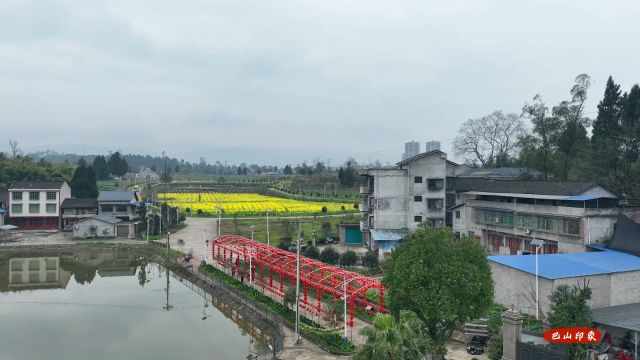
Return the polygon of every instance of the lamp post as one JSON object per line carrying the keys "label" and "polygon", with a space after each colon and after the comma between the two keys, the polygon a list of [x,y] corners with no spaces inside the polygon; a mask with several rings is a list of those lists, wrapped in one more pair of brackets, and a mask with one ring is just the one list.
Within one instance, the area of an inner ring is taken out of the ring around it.
{"label": "lamp post", "polygon": [[299,306],[300,298],[300,266],[301,232],[301,224],[299,221],[298,226],[298,237],[297,241],[296,272],[296,301],[295,336],[295,344],[302,344],[302,339],[300,335],[300,310]]}
{"label": "lamp post", "polygon": [[347,341],[348,343],[347,326],[347,284],[357,279],[353,278],[348,281],[345,277],[344,279],[343,286],[344,306],[344,312],[343,316],[344,326],[344,346],[346,347]]}
{"label": "lamp post", "polygon": [[266,212],[267,228],[266,226],[267,236],[267,243],[269,247],[270,245],[270,241],[269,224],[269,213],[270,209],[267,209]]}
{"label": "lamp post", "polygon": [[167,252],[167,258],[169,257],[170,239],[170,232],[167,232],[167,242],[166,246]]}
{"label": "lamp post", "polygon": [[146,238],[146,244],[150,243],[149,242],[150,223],[150,215],[152,214],[151,211],[147,211],[146,213],[147,219]]}
{"label": "lamp post", "polygon": [[[207,238],[205,241],[206,246],[205,249],[205,254],[204,256],[206,262],[207,257],[207,253],[209,249],[209,241]],[[212,261],[213,263],[213,258]]]}
{"label": "lamp post", "polygon": [[539,273],[538,252],[542,245],[546,244],[543,240],[537,239],[533,239],[530,244],[536,246],[535,255],[536,279],[535,277],[536,293],[536,319],[539,319],[539,279],[538,281]]}
{"label": "lamp post", "polygon": [[249,282],[252,286],[252,259],[254,250],[253,245],[254,225],[250,226],[251,232],[251,243],[249,249]]}

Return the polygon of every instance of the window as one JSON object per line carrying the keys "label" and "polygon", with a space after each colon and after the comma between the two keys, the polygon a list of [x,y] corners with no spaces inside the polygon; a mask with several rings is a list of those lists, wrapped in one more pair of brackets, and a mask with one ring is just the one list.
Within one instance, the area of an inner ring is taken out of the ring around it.
{"label": "window", "polygon": [[444,179],[428,179],[427,182],[428,185],[427,186],[429,190],[439,190],[443,189],[444,185]]}
{"label": "window", "polygon": [[422,202],[422,196],[421,196],[417,195],[419,196],[414,196],[414,202]]}
{"label": "window", "polygon": [[49,213],[56,213],[56,204],[46,204],[46,212]]}
{"label": "window", "polygon": [[46,281],[49,282],[56,282],[57,280],[56,272],[47,272],[46,275]]}
{"label": "window", "polygon": [[11,283],[15,284],[18,283],[22,283],[22,274],[20,273],[13,273],[11,276]]}
{"label": "window", "polygon": [[369,226],[373,228],[374,226],[374,216],[370,216],[369,219]]}
{"label": "window", "polygon": [[39,271],[40,269],[40,264],[39,260],[30,260],[29,263],[29,270],[32,271]]}
{"label": "window", "polygon": [[14,271],[22,271],[22,261],[13,261],[11,264],[11,270]]}
{"label": "window", "polygon": [[456,219],[460,219],[460,214],[461,216],[460,211],[456,211],[455,214]]}
{"label": "window", "polygon": [[443,207],[444,203],[443,199],[427,199],[427,208],[431,211],[440,211]]}
{"label": "window", "polygon": [[532,216],[519,215],[518,218],[518,227],[520,228],[527,229],[531,229],[535,228],[535,218]]}
{"label": "window", "polygon": [[422,216],[418,215],[417,215],[415,216],[414,217],[414,222],[421,223],[422,221]]}
{"label": "window", "polygon": [[446,193],[445,198],[446,196],[446,207],[448,208],[452,207],[456,205],[456,195],[453,193]]}
{"label": "window", "polygon": [[34,214],[39,213],[40,211],[40,204],[29,204],[29,213]]}
{"label": "window", "polygon": [[56,200],[56,192],[47,192],[46,196],[47,200]]}
{"label": "window", "polygon": [[13,214],[21,214],[23,211],[23,205],[21,204],[12,204],[11,210]]}
{"label": "window", "polygon": [[21,201],[22,199],[22,192],[12,192],[12,200],[17,201]]}
{"label": "window", "polygon": [[417,176],[415,177],[414,178],[414,183],[421,183],[423,182],[423,178],[421,176]]}
{"label": "window", "polygon": [[93,225],[95,226],[90,226],[90,233],[91,235],[95,235],[97,231],[97,226]]}
{"label": "window", "polygon": [[476,221],[477,223],[497,225],[500,226],[513,227],[513,214],[509,212],[492,210],[476,210]]}
{"label": "window", "polygon": [[543,217],[539,217],[537,223],[537,228],[538,230],[549,231],[553,231],[553,219],[551,218]]}
{"label": "window", "polygon": [[39,201],[40,197],[40,193],[38,192],[29,192],[29,200],[32,201]]}
{"label": "window", "polygon": [[57,260],[55,259],[47,259],[46,262],[46,270],[56,270],[57,268]]}
{"label": "window", "polygon": [[116,205],[116,212],[121,213],[126,213],[128,211],[128,207],[125,205]]}
{"label": "window", "polygon": [[113,206],[111,205],[101,205],[100,207],[100,211],[103,212],[109,213],[113,212]]}
{"label": "window", "polygon": [[580,221],[575,219],[567,219],[565,220],[564,221],[564,233],[570,235],[580,235]]}
{"label": "window", "polygon": [[29,276],[29,283],[38,283],[40,280],[39,273],[35,272],[36,273],[30,273]]}

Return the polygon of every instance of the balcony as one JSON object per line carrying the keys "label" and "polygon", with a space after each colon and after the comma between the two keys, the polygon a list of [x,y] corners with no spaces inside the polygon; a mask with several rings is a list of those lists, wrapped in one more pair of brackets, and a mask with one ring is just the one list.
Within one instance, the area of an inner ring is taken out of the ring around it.
{"label": "balcony", "polygon": [[370,194],[372,193],[372,189],[368,186],[360,186],[360,194]]}

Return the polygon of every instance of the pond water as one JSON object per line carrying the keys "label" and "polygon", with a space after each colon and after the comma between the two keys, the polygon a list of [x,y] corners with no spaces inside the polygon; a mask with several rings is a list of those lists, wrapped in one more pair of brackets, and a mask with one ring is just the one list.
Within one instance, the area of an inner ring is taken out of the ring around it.
{"label": "pond water", "polygon": [[255,327],[245,321],[234,322],[223,312],[230,304],[220,304],[219,300],[205,299],[163,268],[134,255],[110,252],[80,252],[72,254],[46,256],[42,254],[0,255],[0,360],[19,359],[93,359],[243,359],[266,350],[265,342],[254,339]]}

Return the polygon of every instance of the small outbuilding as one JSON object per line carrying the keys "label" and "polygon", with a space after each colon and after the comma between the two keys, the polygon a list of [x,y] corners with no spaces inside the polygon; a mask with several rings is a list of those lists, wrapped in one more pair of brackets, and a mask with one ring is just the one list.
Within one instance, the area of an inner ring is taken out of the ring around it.
{"label": "small outbuilding", "polygon": [[123,221],[112,216],[98,215],[80,221],[75,224],[73,228],[73,238],[112,238],[117,236],[117,225]]}

